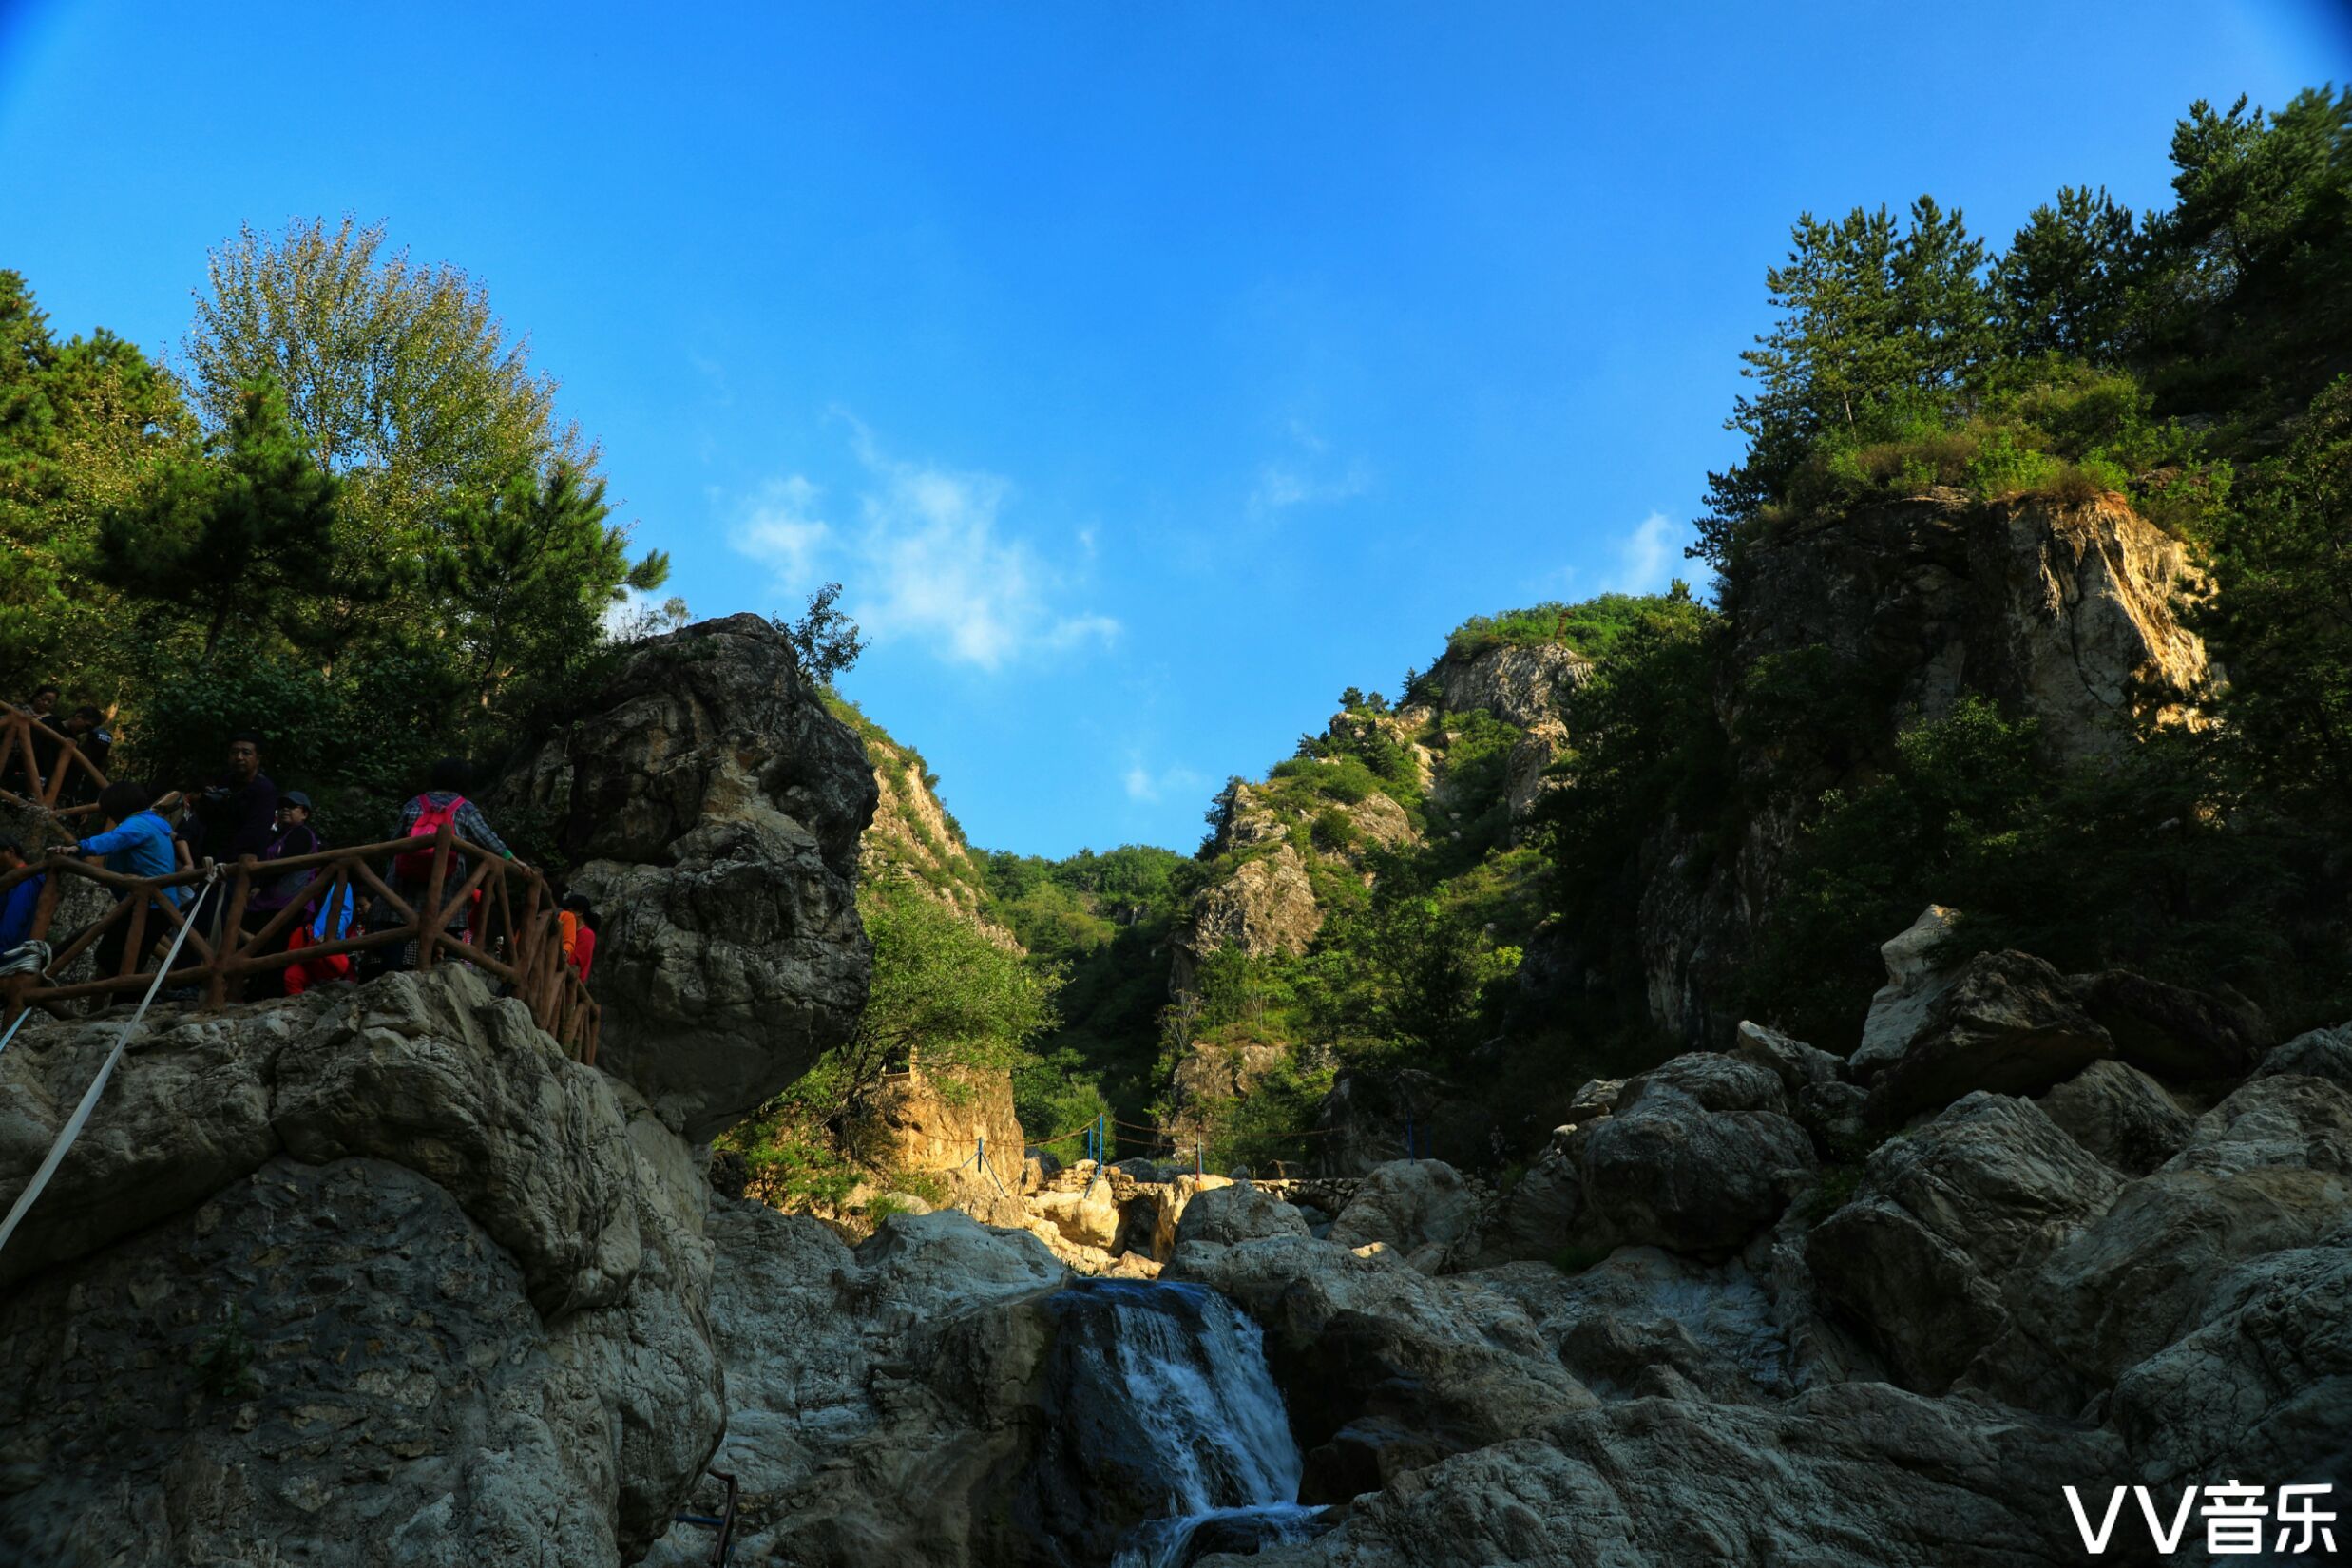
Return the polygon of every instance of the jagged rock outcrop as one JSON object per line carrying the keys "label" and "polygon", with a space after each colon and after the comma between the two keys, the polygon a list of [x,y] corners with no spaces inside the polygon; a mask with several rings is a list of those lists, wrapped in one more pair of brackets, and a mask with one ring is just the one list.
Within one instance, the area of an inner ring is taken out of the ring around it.
{"label": "jagged rock outcrop", "polygon": [[499,810],[546,818],[574,867],[569,880],[604,912],[595,992],[603,1009],[600,1064],[638,1089],[683,1138],[702,1141],[761,1103],[850,1033],[865,999],[871,960],[854,903],[859,839],[874,811],[876,787],[856,736],[826,710],[781,633],[758,616],[737,614],[641,643],[587,712],[527,758],[494,799]]}
{"label": "jagged rock outcrop", "polygon": [[[1790,527],[1750,543],[1726,578],[1724,601],[1735,633],[1718,704],[1731,733],[1740,733],[1739,677],[1769,658],[1819,652],[1865,703],[1883,741],[1912,717],[1939,718],[1972,691],[2036,721],[2045,756],[2054,765],[2097,757],[2132,744],[2134,724],[2196,722],[2210,681],[2205,648],[2175,609],[2177,597],[2201,586],[2184,545],[2113,497],[2078,505],[2031,498],[1986,504],[1941,490]],[[1825,773],[1789,776],[1788,759],[1762,748],[1733,759],[1751,783],[1746,830],[1726,854],[1712,825],[1671,824],[1656,834],[1645,861],[1648,879],[1637,916],[1643,979],[1653,1018],[1690,1043],[1724,1044],[1738,1018],[1725,1007],[1754,929],[1779,893],[1787,858],[1822,792],[1847,781]]]}
{"label": "jagged rock outcrop", "polygon": [[1465,657],[1447,653],[1428,673],[1443,693],[1444,710],[1464,714],[1482,709],[1525,732],[1548,719],[1556,721],[1563,697],[1590,674],[1591,660],[1563,642],[1491,646]]}
{"label": "jagged rock outcrop", "polygon": [[1203,889],[1195,900],[1189,924],[1177,941],[1176,989],[1184,989],[1199,959],[1232,945],[1252,957],[1279,953],[1294,956],[1305,952],[1324,923],[1304,864],[1293,846],[1285,841],[1269,853],[1242,862],[1227,879]]}
{"label": "jagged rock outcrop", "polygon": [[2067,1136],[2030,1101],[1979,1091],[1872,1153],[1856,1195],[1809,1233],[1805,1257],[1828,1300],[1860,1323],[1891,1370],[1907,1387],[1941,1394],[2008,1328],[2012,1311],[2001,1289],[2005,1278],[2045,1257],[2064,1236],[2103,1212],[2122,1190],[2120,1177]]}
{"label": "jagged rock outcrop", "polygon": [[1855,1072],[1870,1090],[1865,1114],[1883,1125],[1897,1125],[1914,1115],[1941,1108],[1976,1090],[2032,1095],[2073,1077],[2091,1062],[2113,1055],[2113,1039],[2082,1006],[2065,978],[2049,964],[2028,953],[2005,951],[1976,955],[1958,968],[1936,993],[1917,1032],[1884,1058],[1870,1063],[1858,1054]]}

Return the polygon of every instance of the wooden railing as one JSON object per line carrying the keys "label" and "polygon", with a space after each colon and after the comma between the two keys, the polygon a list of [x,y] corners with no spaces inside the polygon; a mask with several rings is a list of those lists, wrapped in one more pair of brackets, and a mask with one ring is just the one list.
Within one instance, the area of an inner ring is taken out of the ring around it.
{"label": "wooden railing", "polygon": [[[42,807],[57,817],[69,820],[94,812],[97,796],[109,781],[72,740],[27,710],[0,704],[0,794],[29,805]],[[74,795],[86,797],[61,805],[71,782]]]}
{"label": "wooden railing", "polygon": [[[231,864],[143,878],[118,873],[74,855],[51,854],[0,880],[0,893],[30,876],[47,873],[29,936],[51,943],[51,959],[41,971],[2,981],[9,1020],[29,1005],[59,1014],[66,1003],[97,995],[134,1001],[149,987],[163,948],[188,927],[165,987],[199,987],[201,1006],[217,1008],[241,1001],[250,977],[339,956],[413,945],[418,971],[455,959],[498,979],[527,1004],[535,1022],[578,1061],[595,1061],[601,1011],[562,952],[552,891],[536,870],[462,839],[445,823],[430,842],[430,870],[421,887],[388,881],[382,870],[395,853],[422,852],[425,840],[408,839],[274,860],[245,856]],[[105,914],[62,937],[51,930],[67,881],[93,882],[114,895]],[[296,924],[309,925],[319,908],[341,908],[347,895],[375,905],[366,921],[354,916],[345,936],[288,949]],[[252,932],[241,928],[255,895],[304,872],[308,878],[284,905]],[[69,982],[63,978],[118,927],[124,933],[115,972]]]}

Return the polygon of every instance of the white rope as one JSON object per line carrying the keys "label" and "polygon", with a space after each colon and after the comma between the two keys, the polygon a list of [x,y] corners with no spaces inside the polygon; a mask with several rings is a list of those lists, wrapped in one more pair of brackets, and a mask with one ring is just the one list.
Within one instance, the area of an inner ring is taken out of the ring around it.
{"label": "white rope", "polygon": [[4,1249],[27,1212],[36,1200],[86,1123],[130,1038],[163,984],[193,926],[198,905],[220,872],[217,866],[207,873],[165,957],[136,1011],[124,1024],[108,1057],[30,1181],[0,1227],[0,1249]]}

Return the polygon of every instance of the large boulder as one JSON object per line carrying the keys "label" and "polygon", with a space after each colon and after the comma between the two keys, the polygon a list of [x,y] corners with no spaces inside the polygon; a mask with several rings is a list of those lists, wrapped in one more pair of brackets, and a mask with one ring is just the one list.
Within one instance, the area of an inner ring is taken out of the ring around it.
{"label": "large boulder", "polygon": [[1450,1453],[1519,1437],[1559,1410],[1589,1405],[1595,1398],[1566,1375],[1521,1306],[1503,1294],[1460,1281],[1425,1276],[1381,1248],[1357,1252],[1306,1236],[1281,1235],[1217,1248],[1185,1249],[1167,1275],[1208,1284],[1233,1299],[1265,1329],[1268,1361],[1286,1394],[1293,1431],[1307,1459],[1302,1501],[1340,1501]]}
{"label": "large boulder", "polygon": [[1396,1161],[1377,1167],[1359,1182],[1348,1203],[1335,1219],[1328,1239],[1350,1248],[1378,1244],[1396,1252],[1411,1266],[1425,1272],[1436,1273],[1474,1239],[1481,1214],[1481,1201],[1454,1168],[1438,1160]]}
{"label": "large boulder", "polygon": [[2163,1080],[2189,1083],[2239,1079],[2248,1073],[2271,1040],[2260,1013],[2244,1002],[2167,984],[2123,969],[2070,977],[2069,983],[2086,1013],[2109,1034],[2121,1060]]}
{"label": "large boulder", "polygon": [[1977,954],[1958,969],[1929,1005],[1920,1027],[1894,1056],[1856,1061],[1871,1090],[1866,1114],[1880,1125],[1894,1125],[1921,1113],[1936,1111],[1975,1091],[2031,1095],[2075,1076],[2092,1061],[2113,1055],[2113,1043],[2105,1030],[2084,1010],[2063,977],[2046,962],[2019,951]]}
{"label": "large boulder", "polygon": [[1860,1189],[1808,1234],[1805,1257],[1826,1300],[1859,1323],[1887,1366],[1905,1386],[1941,1394],[2009,1327],[2012,1312],[2003,1289],[2008,1278],[2047,1255],[2062,1239],[2106,1210],[2121,1188],[2121,1178],[2073,1140],[2032,1102],[1980,1092],[1969,1096],[1916,1130],[1890,1139],[1870,1156]]}
{"label": "large boulder", "polygon": [[1775,1220],[1817,1166],[1811,1140],[1791,1116],[1778,1077],[1754,1063],[1713,1053],[1690,1053],[1625,1082],[1587,1085],[1572,1111],[1582,1119],[1558,1128],[1545,1152],[1504,1195],[1482,1253],[1488,1261],[1604,1252],[1615,1245],[1646,1244],[1702,1253],[1736,1248]]}
{"label": "large boulder", "polygon": [[1272,1236],[1309,1236],[1309,1226],[1297,1208],[1247,1181],[1201,1193],[1187,1204],[1177,1221],[1174,1241],[1178,1252],[1193,1245],[1222,1246]]}
{"label": "large boulder", "polygon": [[1482,1568],[1504,1563],[1560,1568],[1680,1568],[1692,1564],[1802,1564],[1808,1568],[2011,1568],[2078,1560],[2081,1548],[2058,1486],[2068,1482],[2097,1498],[2131,1477],[2114,1438],[1967,1402],[1928,1400],[1882,1383],[1861,1382],[1814,1389],[1784,1404],[1756,1406],[1654,1397],[1562,1413],[1519,1441],[1483,1447],[1400,1476],[1375,1497],[1358,1499],[1336,1529],[1310,1544],[1272,1547],[1246,1560],[1255,1568]]}
{"label": "large boulder", "polygon": [[1810,1140],[1790,1117],[1778,1080],[1752,1064],[1708,1053],[1691,1053],[1630,1081],[1613,1115],[1593,1124],[1581,1146],[1585,1211],[1592,1233],[1612,1241],[1653,1244],[1687,1252],[1734,1248],[1777,1218],[1796,1191],[1807,1183],[1817,1163]]}
{"label": "large boulder", "polygon": [[[8,1298],[0,1358],[0,1558],[29,1568],[71,1568],[87,1563],[336,1562],[380,1568],[504,1561],[549,1568],[619,1567],[622,1446],[592,1381],[556,1350],[510,1255],[439,1186],[403,1166],[368,1158],[312,1165],[281,1157],[103,1254],[56,1267]],[[681,1408],[667,1419],[699,1459],[718,1430]]]}
{"label": "large boulder", "polygon": [[2193,1120],[2167,1090],[2145,1073],[2117,1061],[2097,1061],[2076,1077],[2040,1095],[2038,1101],[2049,1118],[2084,1148],[2122,1173],[2135,1176],[2148,1175],[2178,1152],[2189,1138]]}
{"label": "large boulder", "polygon": [[[24,1282],[0,1302],[0,1350],[32,1368],[9,1417],[16,1489],[0,1483],[0,1541],[24,1520],[10,1560],[468,1562],[509,1552],[519,1560],[617,1565],[654,1539],[701,1469],[720,1428],[720,1373],[707,1316],[706,1182],[688,1150],[628,1088],[565,1057],[515,999],[493,1000],[477,970],[450,966],[211,1015],[150,1015],[83,1135],[4,1255]],[[114,1036],[105,1025],[36,1023],[0,1060],[0,1161],[29,1172]],[[124,1419],[139,1422],[143,1446],[90,1455],[56,1433],[118,1433]],[[122,1408],[165,1411],[84,1423],[98,1365]]]}
{"label": "large boulder", "polygon": [[[821,1222],[735,1200],[717,1200],[707,1222],[716,1252],[710,1311],[726,1367],[726,1432],[711,1465],[736,1477],[740,1489],[736,1561],[840,1565],[906,1561],[961,1568],[1001,1546],[1006,1487],[997,1478],[1017,1472],[1041,1436],[1035,1409],[1053,1325],[1042,1305],[1070,1276],[1028,1233],[982,1226],[957,1212],[893,1215],[853,1252]],[[644,1568],[683,1568],[709,1561],[710,1533],[680,1524],[654,1544]],[[718,1502],[717,1484],[698,1501],[705,1511]]]}
{"label": "large boulder", "polygon": [[1888,980],[1871,998],[1860,1044],[1849,1059],[1854,1073],[1868,1077],[1899,1059],[1926,1025],[1930,1009],[1951,985],[1951,973],[1938,962],[1941,947],[1952,934],[1954,910],[1931,904],[1911,926],[1881,945],[1880,950]]}
{"label": "large boulder", "polygon": [[508,821],[545,821],[573,867],[569,881],[604,913],[593,990],[603,1010],[599,1064],[629,1082],[689,1141],[705,1141],[795,1079],[825,1050],[848,1039],[867,997],[871,954],[854,906],[859,840],[875,808],[876,787],[856,735],[826,710],[816,686],[799,670],[787,639],[765,620],[748,613],[691,626],[636,646],[612,680],[562,733],[530,755],[491,801]]}
{"label": "large boulder", "polygon": [[[396,1162],[437,1183],[518,1262],[534,1300],[548,1316],[619,1299],[641,1256],[634,1157],[614,1084],[602,1075],[567,1059],[515,999],[494,1000],[477,969],[447,964],[425,975],[404,974],[216,1014],[151,1012],[138,1029],[100,1107],[0,1257],[0,1284],[94,1250],[197,1202],[283,1151],[316,1163],[363,1156]],[[22,1189],[121,1032],[120,1023],[31,1021],[0,1059],[0,1189]]]}

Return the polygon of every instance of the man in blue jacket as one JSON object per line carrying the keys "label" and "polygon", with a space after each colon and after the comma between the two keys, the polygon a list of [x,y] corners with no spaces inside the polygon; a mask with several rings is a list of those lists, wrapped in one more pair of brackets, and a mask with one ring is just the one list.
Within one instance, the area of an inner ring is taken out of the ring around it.
{"label": "man in blue jacket", "polygon": [[[80,842],[76,849],[83,856],[101,856],[106,869],[126,875],[144,878],[170,875],[178,869],[172,825],[151,808],[155,794],[145,785],[123,779],[109,784],[100,796],[99,811],[108,829]],[[121,973],[128,933],[127,918],[108,928],[96,945],[97,976],[105,977]],[[177,908],[185,907],[187,889],[163,889],[162,895]],[[156,919],[146,927],[150,937],[159,936],[164,922]]]}

